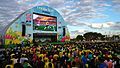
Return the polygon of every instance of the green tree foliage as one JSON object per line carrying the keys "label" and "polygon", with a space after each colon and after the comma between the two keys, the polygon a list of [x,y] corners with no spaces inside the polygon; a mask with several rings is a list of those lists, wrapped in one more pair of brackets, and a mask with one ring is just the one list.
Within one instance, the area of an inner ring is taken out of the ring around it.
{"label": "green tree foliage", "polygon": [[112,40],[116,40],[120,39],[119,35],[113,35],[112,38]]}
{"label": "green tree foliage", "polygon": [[94,40],[99,40],[103,39],[104,36],[100,33],[94,32],[90,32],[86,33],[83,35],[87,41]]}
{"label": "green tree foliage", "polygon": [[83,40],[83,36],[82,35],[78,35],[76,38],[77,42],[78,41],[82,40],[81,41]]}

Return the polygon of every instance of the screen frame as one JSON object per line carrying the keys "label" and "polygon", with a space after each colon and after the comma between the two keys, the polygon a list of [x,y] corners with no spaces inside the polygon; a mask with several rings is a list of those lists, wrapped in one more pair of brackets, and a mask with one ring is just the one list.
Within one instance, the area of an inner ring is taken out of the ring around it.
{"label": "screen frame", "polygon": [[[35,27],[34,24],[33,16],[34,14],[43,16],[52,17],[56,19],[56,26],[55,31],[57,31],[57,17],[44,14],[37,13],[33,12],[32,17],[33,25],[33,30],[38,30],[34,28]],[[45,30],[41,30],[39,31],[43,31]],[[49,30],[48,29],[48,31],[49,31]]]}

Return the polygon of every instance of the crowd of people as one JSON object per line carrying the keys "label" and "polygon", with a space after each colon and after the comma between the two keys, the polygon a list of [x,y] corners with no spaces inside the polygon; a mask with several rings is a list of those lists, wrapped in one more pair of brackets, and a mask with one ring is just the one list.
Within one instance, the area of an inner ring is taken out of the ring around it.
{"label": "crowd of people", "polygon": [[36,44],[32,46],[17,46],[13,48],[9,48],[5,49],[2,53],[3,54],[5,59],[1,60],[0,63],[0,68],[120,68],[120,43],[69,43],[65,44],[57,44],[51,45],[53,44],[39,45]]}

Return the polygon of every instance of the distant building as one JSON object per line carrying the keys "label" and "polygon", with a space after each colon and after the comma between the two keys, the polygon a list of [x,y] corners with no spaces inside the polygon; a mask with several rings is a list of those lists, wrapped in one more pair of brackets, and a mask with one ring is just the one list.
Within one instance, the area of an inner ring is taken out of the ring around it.
{"label": "distant building", "polygon": [[54,9],[47,6],[39,6],[35,7],[31,9],[30,9],[23,13],[12,22],[5,28],[3,33],[2,36],[4,37],[3,40],[4,44],[20,44],[21,42],[26,40],[32,42],[43,42],[47,41],[49,42],[64,41],[70,40],[70,38],[68,30],[65,22],[61,15],[55,10]]}

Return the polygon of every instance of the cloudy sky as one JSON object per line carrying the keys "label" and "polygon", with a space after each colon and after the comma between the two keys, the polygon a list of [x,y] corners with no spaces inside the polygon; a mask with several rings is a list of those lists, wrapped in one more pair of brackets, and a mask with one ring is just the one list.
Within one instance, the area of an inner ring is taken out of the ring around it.
{"label": "cloudy sky", "polygon": [[104,34],[111,35],[116,34],[120,34],[120,0],[0,0],[0,30],[7,25],[18,16],[25,11],[33,7],[38,6],[44,5],[49,6],[55,9],[61,14],[68,25],[67,25],[71,36],[72,38],[77,36],[78,34],[82,35],[87,32],[98,32]]}

